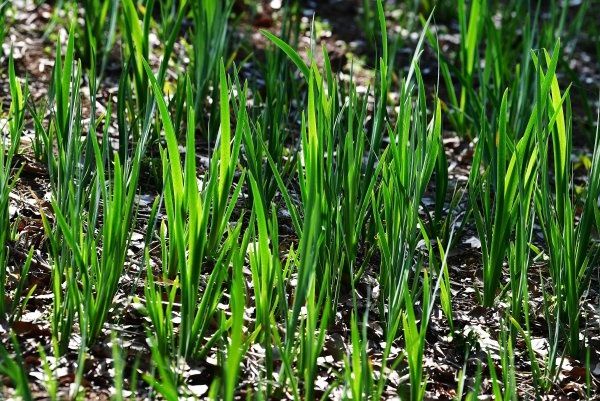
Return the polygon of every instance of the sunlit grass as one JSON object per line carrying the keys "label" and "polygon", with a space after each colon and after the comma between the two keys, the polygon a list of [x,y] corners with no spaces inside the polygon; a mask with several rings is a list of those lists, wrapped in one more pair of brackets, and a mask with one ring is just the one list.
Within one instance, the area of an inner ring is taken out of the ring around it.
{"label": "sunlit grass", "polygon": [[[397,16],[385,1],[363,1],[362,26],[373,45],[370,82],[353,69],[339,73],[326,43],[320,46],[311,31],[305,48],[300,38],[301,10],[294,1],[281,7],[282,26],[253,33],[265,43],[261,53],[238,58],[240,11],[234,1],[90,0],[81,3],[81,21],[68,21],[68,37],[57,36],[52,75],[44,100],[33,99],[26,80],[19,79],[12,55],[7,58],[8,107],[2,111],[0,177],[0,327],[10,335],[0,342],[0,371],[22,399],[30,399],[28,365],[22,357],[23,335],[10,327],[19,322],[38,288],[28,283],[35,258],[46,257],[49,342],[25,353],[39,355],[43,382],[50,399],[86,397],[89,366],[107,343],[114,400],[122,400],[142,386],[147,397],[171,400],[202,394],[210,399],[382,399],[394,395],[412,401],[427,400],[432,384],[431,344],[439,339],[465,351],[457,371],[456,399],[475,399],[484,392],[499,400],[514,400],[523,395],[518,381],[527,376],[539,399],[553,392],[566,356],[585,364],[587,385],[592,382],[586,315],[582,312],[598,261],[597,236],[600,223],[600,139],[596,123],[594,150],[579,173],[574,171],[574,88],[564,81],[566,37],[576,37],[591,3],[583,2],[569,27],[566,7],[552,1],[547,10],[509,1],[502,10],[487,1],[459,1],[456,5],[456,49],[446,52],[437,35],[434,2],[414,2],[400,18],[423,28],[412,40],[412,57],[398,51],[406,39],[390,27]],[[38,208],[45,236],[41,246],[20,259],[12,257],[19,236],[10,210],[21,172],[16,159],[30,151],[47,169],[48,202]],[[487,328],[500,348],[473,353],[476,339],[465,335],[464,307],[499,317]],[[135,333],[145,350],[133,362],[124,343],[123,321],[135,316],[142,325]],[[117,47],[120,58],[117,93],[106,96],[107,63]],[[68,361],[73,383],[64,392],[56,369]],[[460,243],[468,231],[481,243],[477,251],[466,251]],[[449,136],[466,150],[459,158],[445,145]],[[439,61],[438,81],[431,83],[430,53]],[[549,343],[544,356],[535,348],[540,332]],[[190,382],[190,369],[202,372],[202,387]],[[7,5],[0,3],[0,38],[6,30],[3,18]],[[147,210],[138,199],[149,192],[154,198]],[[477,276],[467,283],[462,268]],[[262,78],[254,79],[247,69],[253,67]],[[465,306],[465,285],[473,295]],[[459,259],[467,252],[475,262]],[[76,10],[76,1],[62,4]],[[417,17],[416,10],[434,13]],[[31,130],[31,143],[22,139]]]}

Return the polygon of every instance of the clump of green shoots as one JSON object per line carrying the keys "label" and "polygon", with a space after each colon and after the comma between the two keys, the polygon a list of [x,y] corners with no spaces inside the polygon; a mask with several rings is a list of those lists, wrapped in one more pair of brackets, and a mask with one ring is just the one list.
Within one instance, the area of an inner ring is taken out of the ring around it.
{"label": "clump of green shoots", "polygon": [[[146,69],[155,97],[162,120],[167,147],[162,153],[164,189],[164,201],[168,219],[162,226],[163,260],[163,277],[175,280],[175,286],[179,288],[181,300],[181,323],[176,341],[177,355],[193,359],[218,339],[222,329],[211,336],[212,340],[207,345],[204,340],[223,293],[223,286],[228,266],[232,257],[232,248],[239,236],[240,224],[232,232],[228,225],[234,207],[240,194],[243,175],[234,186],[234,171],[237,163],[241,139],[241,131],[247,123],[242,112],[238,115],[236,130],[232,141],[229,102],[229,86],[223,65],[221,65],[220,81],[221,95],[220,104],[221,125],[218,147],[211,160],[209,171],[200,185],[196,176],[195,139],[195,116],[191,81],[187,80],[186,98],[187,112],[186,156],[183,169],[175,130],[160,88],[147,64]],[[149,302],[146,306],[153,323],[159,333],[169,329],[160,318],[171,311],[172,304],[168,304],[165,310],[161,302]],[[200,283],[201,266],[205,266],[209,260],[214,264],[206,285],[201,292]],[[147,295],[148,299],[157,301],[162,298],[151,293],[163,291],[154,285],[150,271]],[[169,351],[170,344],[160,344],[159,350]]]}
{"label": "clump of green shoots", "polygon": [[[103,156],[95,136],[90,136],[95,156],[96,168],[95,178],[91,192],[91,209],[86,221],[78,220],[84,226],[74,226],[68,223],[66,217],[70,211],[62,209],[58,203],[54,202],[54,208],[58,225],[66,243],[74,256],[77,275],[83,280],[79,296],[87,300],[80,313],[80,327],[91,343],[96,340],[101,333],[104,323],[107,319],[123,271],[131,233],[131,227],[134,216],[134,202],[139,171],[139,166],[133,165],[133,170],[129,171],[122,166],[118,156],[115,157],[112,177],[105,170]],[[98,227],[98,214],[100,205],[102,205],[102,222],[97,233],[92,228]],[[101,246],[101,252],[96,251]]]}
{"label": "clump of green shoots", "polygon": [[[469,180],[469,195],[482,248],[483,270],[483,305],[493,306],[499,288],[503,265],[511,236],[515,226],[517,212],[522,210],[526,214],[522,216],[527,222],[535,176],[534,170],[537,154],[532,135],[533,125],[530,125],[515,147],[512,143],[507,122],[509,117],[507,92],[505,92],[496,125],[488,125],[486,131],[481,133],[477,145]],[[485,151],[492,154],[492,159],[486,169],[481,173],[482,158]],[[516,197],[520,183],[523,189],[520,193],[523,197]]]}
{"label": "clump of green shoots", "polygon": [[[410,92],[408,88],[401,98],[402,103],[396,126],[389,129],[390,143],[382,161],[381,186],[373,196],[373,204],[377,234],[377,242],[381,256],[381,262],[379,276],[381,291],[379,302],[380,312],[384,317],[386,345],[384,351],[384,362],[387,357],[403,323],[402,318],[406,304],[409,279],[413,273],[417,278],[423,266],[422,258],[418,254],[418,245],[421,238],[422,223],[419,216],[419,206],[430,179],[436,163],[441,123],[440,104],[437,104],[436,112],[428,125],[426,109],[413,106]],[[424,96],[422,86],[416,96]],[[415,70],[419,74],[417,66]]]}
{"label": "clump of green shoots", "polygon": [[[107,116],[98,120],[92,118],[87,136],[82,140],[83,128],[81,124],[81,68],[74,60],[74,34],[71,30],[64,62],[55,64],[54,83],[51,101],[55,116],[47,130],[43,128],[38,115],[34,116],[39,134],[43,139],[53,190],[54,224],[44,215],[44,224],[49,237],[50,253],[54,262],[53,275],[54,306],[52,323],[56,350],[64,350],[69,340],[75,315],[79,315],[79,324],[84,341],[93,342],[98,338],[107,319],[124,267],[134,213],[141,158],[145,141],[139,141],[131,163],[122,164],[118,156],[114,160],[114,169],[107,172],[106,165],[111,163],[112,156],[108,142],[111,107],[107,110]],[[104,123],[104,135],[101,149],[95,130],[100,127]],[[57,46],[57,60],[62,60],[61,47]],[[87,299],[82,305],[80,299]],[[121,101],[119,108],[125,107]]]}
{"label": "clump of green shoots", "polygon": [[[552,58],[548,60],[548,75],[540,76],[538,92],[541,100],[534,102],[531,113],[522,133],[512,132],[510,123],[512,114],[509,108],[509,94],[507,89],[502,98],[499,115],[491,123],[482,115],[480,125],[482,129],[477,142],[473,163],[469,178],[469,197],[482,247],[484,289],[483,294],[483,304],[490,307],[494,304],[500,284],[503,266],[515,227],[517,237],[513,243],[521,249],[517,254],[514,249],[510,255],[510,264],[512,274],[513,308],[517,313],[520,308],[516,305],[522,302],[526,285],[527,245],[532,225],[532,200],[537,177],[538,162],[541,152],[538,145],[537,132],[545,129],[543,118],[546,114],[545,98],[550,94],[552,81],[559,58],[559,43],[556,44]],[[552,124],[556,116],[552,117],[554,113],[547,113]]]}
{"label": "clump of green shoots", "polygon": [[307,204],[310,188],[309,183],[313,182],[322,198],[314,206],[319,208],[319,219],[323,227],[323,241],[325,245],[318,249],[317,275],[331,277],[333,286],[323,288],[333,300],[331,306],[335,305],[342,287],[352,287],[362,274],[369,257],[359,267],[357,260],[361,243],[369,256],[373,251],[373,231],[367,227],[370,214],[370,201],[380,173],[375,161],[380,157],[385,117],[387,113],[387,31],[382,6],[380,1],[378,7],[379,22],[381,26],[384,54],[379,63],[380,69],[379,84],[376,93],[377,101],[373,125],[367,129],[364,122],[367,118],[368,98],[358,92],[353,82],[347,85],[340,83],[333,71],[327,50],[323,47],[324,68],[320,71],[312,54],[308,65],[291,46],[267,31],[263,31],[264,35],[280,48],[297,67],[309,85],[309,107],[302,120],[301,150],[296,165],[302,200],[301,208],[292,203],[288,190],[285,186],[273,154],[267,153],[273,174],[292,217],[293,224],[298,237],[304,236],[300,216],[304,216],[304,225],[311,206]]}
{"label": "clump of green shoots", "polygon": [[[83,145],[80,140],[82,136],[80,87],[81,83],[81,68],[74,60],[74,35],[71,29],[64,59],[61,44],[57,43],[56,62],[53,74],[52,89],[49,94],[50,108],[53,112],[53,117],[47,127],[43,126],[41,116],[34,111],[33,115],[36,126],[36,135],[41,148],[45,153],[44,158],[47,163],[55,204],[69,213],[64,217],[70,226],[82,226],[79,222],[83,217],[85,208],[85,200],[88,196],[84,185],[75,185],[83,183]],[[47,216],[42,215],[46,232],[48,236],[49,252],[52,262],[52,286],[54,298],[51,325],[55,352],[65,351],[70,340],[76,313],[80,304],[77,295],[77,274],[75,270],[75,256],[69,249],[59,228]]]}
{"label": "clump of green shoots", "polygon": [[[542,110],[547,110],[548,117],[541,121],[545,124],[538,134],[538,146],[540,150],[540,184],[535,194],[536,208],[548,248],[549,268],[557,304],[556,308],[557,320],[566,326],[569,354],[578,357],[580,349],[580,301],[589,280],[590,264],[593,253],[589,253],[592,229],[598,212],[598,198],[600,194],[600,155],[598,151],[598,133],[588,180],[586,198],[582,206],[582,212],[578,223],[576,223],[576,205],[573,200],[571,151],[572,147],[572,115],[569,91],[561,92],[557,78],[553,71],[555,54],[549,55],[544,51],[539,59],[534,54],[534,61],[541,81],[550,88],[548,92],[541,91],[539,102]],[[549,161],[551,153],[554,170],[554,185],[550,184],[549,173],[551,166]],[[553,53],[559,51],[558,44]],[[539,119],[543,118],[540,111]],[[543,67],[544,61],[547,67]]]}
{"label": "clump of green shoots", "polygon": [[[293,302],[286,320],[286,334],[282,352],[286,355],[284,359],[281,380],[289,380],[294,395],[299,396],[299,378],[292,374],[292,364],[295,358],[299,368],[303,373],[303,398],[314,399],[314,387],[317,371],[317,359],[323,348],[325,336],[331,310],[331,287],[333,270],[325,247],[327,232],[323,228],[325,224],[331,224],[326,218],[326,180],[328,176],[324,158],[327,141],[325,136],[330,118],[326,111],[331,105],[324,91],[323,80],[314,67],[308,73],[308,105],[301,129],[302,150],[298,173],[304,210],[304,218],[301,230],[298,257],[295,261],[298,270],[297,285],[294,291]],[[306,313],[300,313],[304,308]]]}

